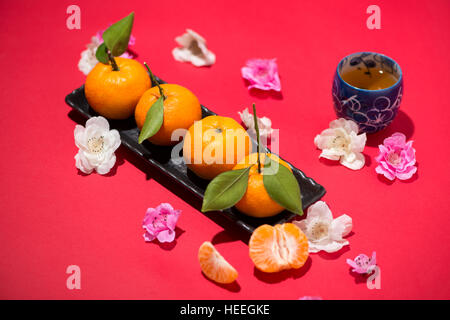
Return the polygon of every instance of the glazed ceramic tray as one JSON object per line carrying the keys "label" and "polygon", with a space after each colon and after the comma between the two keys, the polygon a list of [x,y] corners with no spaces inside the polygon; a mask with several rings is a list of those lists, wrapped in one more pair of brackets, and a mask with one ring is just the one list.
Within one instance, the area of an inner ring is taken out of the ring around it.
{"label": "glazed ceramic tray", "polygon": [[[184,162],[178,163],[171,158],[172,147],[165,147],[153,145],[147,141],[141,144],[138,143],[139,132],[133,117],[126,120],[109,120],[111,128],[119,130],[121,138],[122,144],[144,160],[149,166],[153,166],[160,170],[170,178],[178,182],[203,200],[204,193],[209,181],[204,180],[198,177],[191,171],[186,166]],[[286,222],[293,218],[297,215],[286,210],[275,216],[270,218],[255,218],[249,217],[241,213],[236,208],[231,208],[216,214],[221,214],[230,220],[239,227],[250,233],[257,227],[263,224],[268,224],[273,225]],[[312,179],[307,177],[303,172],[290,164],[294,174],[299,183],[301,189],[303,209],[320,199],[326,192],[324,188]],[[66,96],[65,100],[67,104],[86,118],[90,118],[98,115],[89,105],[85,97],[84,85]],[[202,105],[202,117],[204,117],[216,114]],[[159,79],[161,84],[165,82]],[[212,215],[209,212],[207,216]]]}

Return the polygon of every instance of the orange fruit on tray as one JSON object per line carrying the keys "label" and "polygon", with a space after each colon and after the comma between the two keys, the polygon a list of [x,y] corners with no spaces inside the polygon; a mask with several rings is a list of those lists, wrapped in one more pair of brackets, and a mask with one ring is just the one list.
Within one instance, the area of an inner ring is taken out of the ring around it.
{"label": "orange fruit on tray", "polygon": [[185,137],[183,148],[183,155],[187,166],[196,174],[201,178],[211,180],[219,174],[223,172],[231,170],[239,161],[250,153],[252,149],[250,137],[242,126],[232,118],[213,115],[206,117],[192,125]]}
{"label": "orange fruit on tray", "polygon": [[[157,133],[148,139],[152,143],[158,145],[172,145],[177,143],[181,137],[178,137],[172,141],[172,133],[177,129],[183,129],[187,130],[196,120],[200,120],[202,115],[201,108],[198,98],[192,92],[186,88],[176,84],[160,84],[166,98],[163,103],[163,124]],[[160,96],[159,87],[155,86],[145,92],[140,99],[135,110],[135,120],[140,131],[143,127],[148,111]]]}
{"label": "orange fruit on tray", "polygon": [[[238,210],[247,215],[260,218],[273,216],[284,210],[284,208],[272,199],[267,192],[264,186],[263,180],[264,168],[264,161],[267,154],[260,154],[261,168],[261,173],[258,172],[257,159],[257,153],[252,153],[239,162],[233,169],[234,170],[246,168],[253,165],[249,172],[249,178],[246,192],[239,202],[234,205]],[[292,173],[292,170],[288,164],[273,154],[268,154],[271,159],[279,163],[290,170]]]}
{"label": "orange fruit on tray", "polygon": [[308,241],[306,236],[298,227],[291,223],[278,224],[274,227],[269,225],[263,225],[254,230],[249,242],[249,255],[256,268],[264,272],[276,272],[287,269],[297,269],[303,266],[308,258]]}
{"label": "orange fruit on tray", "polygon": [[200,247],[198,253],[198,258],[200,263],[201,269],[205,275],[210,279],[214,281],[219,283],[226,284],[231,283],[237,279],[238,273],[220,254],[210,242],[204,242]]}
{"label": "orange fruit on tray", "polygon": [[138,61],[131,59],[116,57],[115,60],[119,68],[119,71],[113,71],[111,65],[98,63],[87,76],[84,89],[86,98],[90,106],[99,114],[109,119],[126,119],[132,115],[139,100],[144,92],[151,87],[151,82],[146,70]]}

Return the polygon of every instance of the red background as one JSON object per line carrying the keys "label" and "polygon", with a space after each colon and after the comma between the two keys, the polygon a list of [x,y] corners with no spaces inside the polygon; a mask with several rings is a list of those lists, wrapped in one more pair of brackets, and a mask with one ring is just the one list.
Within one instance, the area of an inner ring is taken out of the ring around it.
{"label": "red background", "polygon": [[[318,295],[326,299],[383,299],[450,298],[448,282],[450,257],[448,147],[449,29],[450,1],[272,1],[222,1],[201,1],[107,1],[7,1],[0,2],[1,73],[0,142],[0,294],[0,298],[115,299],[296,299],[305,295]],[[349,246],[337,254],[312,254],[306,268],[276,274],[264,274],[255,270],[249,257],[245,237],[231,226],[222,227],[198,211],[198,200],[156,172],[147,169],[125,148],[119,148],[117,169],[110,176],[80,175],[75,167],[74,118],[64,100],[65,95],[81,85],[86,77],[76,68],[81,52],[97,31],[132,11],[136,13],[133,32],[140,61],[150,62],[154,72],[167,80],[190,88],[203,104],[222,115],[238,118],[237,112],[256,102],[260,116],[269,116],[280,131],[280,154],[327,188],[325,198],[335,216],[345,213],[353,217],[354,227]],[[401,66],[404,74],[405,92],[399,115],[388,129],[369,137],[365,151],[367,164],[361,171],[355,171],[317,159],[320,152],[314,148],[313,138],[335,118],[331,97],[332,77],[337,64],[344,55],[364,50],[379,52],[394,58]],[[377,145],[396,130],[405,133],[417,149],[418,173],[411,181],[388,183],[375,173]],[[168,202],[183,211],[178,224],[176,243],[167,246],[143,242],[141,222],[147,208],[156,206],[161,202]],[[240,75],[240,69],[249,57],[277,58],[282,84],[282,96],[249,94]],[[185,28],[191,28],[207,38],[209,48],[217,55],[217,63],[210,68],[198,68],[174,61],[170,51],[175,47],[174,37],[183,33]],[[197,260],[197,248],[205,241],[213,241],[218,249],[239,272],[238,284],[220,287],[202,276]],[[344,260],[376,250],[381,271],[381,290],[369,290],[363,280],[351,274]],[[65,268],[73,264],[81,267],[81,290],[67,290]],[[68,30],[66,9],[72,3],[81,7],[81,30]],[[381,7],[381,30],[368,30],[366,9],[372,3]]]}

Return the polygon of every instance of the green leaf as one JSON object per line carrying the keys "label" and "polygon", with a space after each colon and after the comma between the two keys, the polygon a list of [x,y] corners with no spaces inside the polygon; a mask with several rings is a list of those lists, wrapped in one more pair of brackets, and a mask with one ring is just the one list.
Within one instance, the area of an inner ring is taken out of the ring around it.
{"label": "green leaf", "polygon": [[109,61],[107,53],[107,49],[105,43],[103,43],[97,48],[96,53],[96,57],[98,61],[105,64],[109,64]]}
{"label": "green leaf", "polygon": [[147,139],[151,137],[157,133],[161,127],[163,123],[163,119],[164,107],[163,105],[164,97],[160,96],[154,104],[150,108],[147,113],[145,121],[138,140],[140,144]]}
{"label": "green leaf", "polygon": [[203,212],[221,210],[232,207],[234,205],[243,197],[247,189],[248,183],[248,177],[251,166],[247,167],[247,168],[235,170],[231,170],[220,174],[209,183],[205,192],[201,211]]}
{"label": "green leaf", "polygon": [[133,24],[134,20],[134,11],[131,14],[112,25],[104,32],[102,36],[107,48],[108,48],[113,56],[119,56],[123,54],[127,50]]}
{"label": "green leaf", "polygon": [[300,188],[297,180],[291,171],[284,166],[272,160],[266,155],[263,174],[263,183],[266,190],[271,198],[280,205],[286,209],[296,214],[303,215]]}

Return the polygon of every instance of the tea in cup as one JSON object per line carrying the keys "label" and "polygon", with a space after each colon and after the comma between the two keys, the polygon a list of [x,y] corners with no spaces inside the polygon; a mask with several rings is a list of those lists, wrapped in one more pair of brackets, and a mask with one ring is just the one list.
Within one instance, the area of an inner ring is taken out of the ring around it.
{"label": "tea in cup", "polygon": [[332,90],[334,108],[337,116],[355,121],[358,124],[360,132],[374,133],[386,127],[392,122],[398,111],[403,93],[403,84],[402,73],[400,67],[393,59],[381,54],[370,52],[360,52],[348,56],[342,59],[338,65],[334,78]]}

